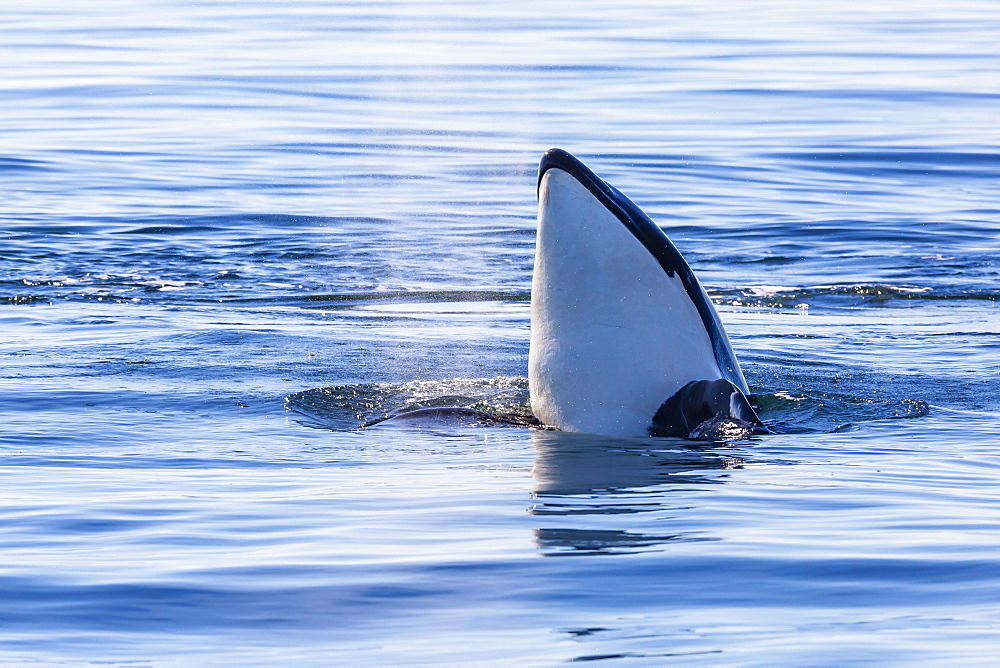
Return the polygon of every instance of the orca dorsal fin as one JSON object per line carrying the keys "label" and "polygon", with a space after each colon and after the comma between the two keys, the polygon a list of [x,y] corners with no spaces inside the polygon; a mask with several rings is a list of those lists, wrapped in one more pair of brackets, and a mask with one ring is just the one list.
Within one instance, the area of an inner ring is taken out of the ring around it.
{"label": "orca dorsal fin", "polygon": [[[664,402],[654,416],[649,431],[652,436],[672,436],[712,440],[717,433],[727,433],[726,427],[734,427],[747,433],[763,433],[763,426],[744,393],[727,379],[692,381],[683,386],[679,391]],[[721,424],[724,429],[717,429]]]}

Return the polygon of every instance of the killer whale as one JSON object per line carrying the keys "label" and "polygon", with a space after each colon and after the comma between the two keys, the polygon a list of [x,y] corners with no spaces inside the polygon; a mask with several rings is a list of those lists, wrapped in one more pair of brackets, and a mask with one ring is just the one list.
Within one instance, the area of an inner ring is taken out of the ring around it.
{"label": "killer whale", "polygon": [[544,424],[561,430],[625,436],[678,436],[690,438],[741,437],[764,429],[749,401],[747,385],[717,312],[687,262],[661,229],[634,203],[566,151],[553,148],[544,154],[538,170],[538,225],[532,287],[529,359],[529,387],[532,412]]}
{"label": "killer whale", "polygon": [[537,176],[538,220],[531,298],[531,328],[528,363],[530,404],[534,418],[511,420],[509,415],[496,415],[469,408],[425,409],[403,414],[382,422],[407,424],[450,422],[457,426],[518,426],[621,436],[672,436],[701,440],[733,440],[766,431],[748,399],[748,387],[717,312],[687,262],[665,234],[639,207],[567,151],[552,148],[543,155]]}

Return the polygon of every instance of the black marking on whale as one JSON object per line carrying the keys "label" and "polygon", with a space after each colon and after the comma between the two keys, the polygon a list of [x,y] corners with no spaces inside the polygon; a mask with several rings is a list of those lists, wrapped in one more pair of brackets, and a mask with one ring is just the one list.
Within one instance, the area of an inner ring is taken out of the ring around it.
{"label": "black marking on whale", "polygon": [[668,276],[678,276],[692,302],[696,307],[711,341],[715,358],[722,375],[744,393],[748,391],[736,360],[729,347],[727,337],[715,311],[687,262],[662,230],[636,205],[625,195],[605,182],[573,155],[561,149],[553,148],[544,154],[539,166],[538,188],[546,171],[552,168],[560,169],[571,175],[580,183],[609,211],[618,219],[658,262]]}
{"label": "black marking on whale", "polygon": [[648,433],[653,436],[677,436],[699,440],[728,440],[766,432],[748,399],[738,388],[726,379],[718,379],[713,381],[705,380],[691,381],[663,404],[654,416]]}

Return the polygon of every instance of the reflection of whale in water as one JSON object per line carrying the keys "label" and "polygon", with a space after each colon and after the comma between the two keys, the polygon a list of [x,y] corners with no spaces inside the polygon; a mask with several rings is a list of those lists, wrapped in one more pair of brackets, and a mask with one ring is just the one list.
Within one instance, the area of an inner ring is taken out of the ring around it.
{"label": "reflection of whale in water", "polygon": [[662,484],[713,484],[717,479],[706,472],[737,468],[744,461],[732,453],[709,447],[703,448],[679,447],[680,441],[653,441],[635,438],[621,438],[590,434],[571,434],[541,431],[532,434],[532,444],[535,450],[533,473],[536,495],[570,495],[614,493],[625,490],[634,490]]}
{"label": "reflection of whale in water", "polygon": [[[636,205],[567,152],[552,148],[543,156],[538,173],[538,230],[532,289],[529,370],[530,402],[535,418],[546,426],[565,431],[634,436],[673,436],[710,440],[744,438],[763,429],[747,398],[747,385],[714,307],[685,260],[665,235]],[[417,418],[451,419],[461,426],[506,424],[504,417],[455,409],[449,414],[405,415],[392,419],[413,424]]]}
{"label": "reflection of whale in water", "polygon": [[712,540],[699,532],[681,531],[638,532],[618,529],[603,520],[598,528],[581,521],[583,516],[632,514],[667,510],[663,502],[672,497],[661,493],[667,487],[718,484],[725,481],[725,470],[739,468],[744,460],[730,451],[708,446],[697,448],[673,446],[668,442],[634,438],[620,438],[589,434],[574,434],[549,431],[532,433],[535,460],[533,470],[535,504],[531,510],[532,515],[544,519],[548,525],[535,529],[535,538],[543,554],[550,556],[619,553],[659,549],[665,543]]}

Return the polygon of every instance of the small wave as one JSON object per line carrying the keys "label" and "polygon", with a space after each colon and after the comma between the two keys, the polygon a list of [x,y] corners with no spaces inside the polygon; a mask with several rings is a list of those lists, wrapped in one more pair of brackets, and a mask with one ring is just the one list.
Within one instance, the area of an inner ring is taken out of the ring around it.
{"label": "small wave", "polygon": [[773,433],[807,433],[843,431],[858,423],[880,420],[918,418],[930,413],[930,404],[923,400],[886,395],[876,388],[852,388],[852,392],[837,392],[821,387],[799,392],[781,391],[770,394],[759,394],[754,397],[761,418]]}
{"label": "small wave", "polygon": [[46,162],[30,159],[18,158],[7,156],[0,156],[0,172],[33,171],[48,171],[52,169]]}
{"label": "small wave", "polygon": [[528,380],[520,377],[499,377],[490,379],[455,378],[437,381],[413,381],[401,384],[381,383],[321,387],[290,394],[285,399],[285,409],[306,418],[305,426],[338,430],[350,430],[357,429],[405,412],[422,408],[447,407],[471,408],[496,413],[510,413],[527,416],[531,415],[528,405]]}
{"label": "small wave", "polygon": [[[205,287],[207,282],[202,281],[174,279],[139,273],[119,273],[101,272],[69,276],[61,274],[47,276],[35,274],[28,276],[0,280],[0,287],[6,287],[16,294],[0,295],[0,299],[12,304],[60,301],[106,301],[119,303],[138,302],[148,297],[150,293],[173,292]],[[27,288],[31,292],[23,292]]]}
{"label": "small wave", "polygon": [[13,296],[6,296],[0,297],[0,303],[8,305],[22,305],[47,304],[51,302],[51,298],[42,296],[32,295],[15,295]]}
{"label": "small wave", "polygon": [[195,232],[210,232],[219,230],[221,228],[205,225],[154,225],[145,227],[138,228],[121,231],[117,234],[154,235],[187,234]]}
{"label": "small wave", "polygon": [[894,300],[977,300],[1000,301],[1000,292],[993,290],[944,290],[923,286],[898,286],[886,284],[832,284],[806,287],[750,286],[734,290],[710,291],[711,296],[716,303],[737,307],[791,308],[808,308],[812,306],[842,306],[879,305]]}
{"label": "small wave", "polygon": [[798,152],[778,152],[765,154],[769,158],[809,164],[814,169],[827,172],[869,176],[874,175],[899,175],[932,174],[936,177],[983,178],[994,179],[1000,163],[1000,155],[993,153],[952,151],[875,149],[871,150],[808,151]]}
{"label": "small wave", "polygon": [[352,216],[348,217],[332,217],[301,215],[250,213],[162,218],[160,217],[130,221],[139,226],[117,230],[115,234],[156,235],[178,235],[225,230],[238,230],[253,229],[278,230],[319,227],[328,226],[332,224],[385,223],[382,219]]}
{"label": "small wave", "polygon": [[404,291],[395,290],[383,292],[368,292],[333,294],[316,294],[293,297],[295,301],[312,302],[330,302],[344,305],[376,301],[386,301],[419,303],[454,302],[511,301],[521,302],[530,300],[530,295],[522,292],[507,292],[491,290],[426,290]]}

